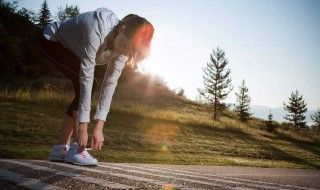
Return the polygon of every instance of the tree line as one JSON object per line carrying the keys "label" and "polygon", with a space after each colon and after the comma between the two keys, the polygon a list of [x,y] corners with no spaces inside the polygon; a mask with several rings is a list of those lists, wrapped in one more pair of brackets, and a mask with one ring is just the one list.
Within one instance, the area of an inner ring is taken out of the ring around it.
{"label": "tree line", "polygon": [[[206,66],[203,70],[204,74],[203,76],[204,84],[204,89],[198,89],[201,98],[202,96],[210,106],[210,109],[212,113],[212,119],[217,120],[221,114],[225,109],[229,107],[226,103],[223,102],[227,97],[234,87],[232,84],[232,80],[230,76],[231,72],[231,68],[227,68],[228,63],[228,59],[226,58],[225,53],[222,49],[218,47],[210,54],[210,62],[207,62]],[[292,92],[287,103],[283,102],[283,106],[284,110],[288,112],[284,118],[296,128],[306,128],[306,120],[305,112],[307,112],[307,104],[297,89],[295,92]],[[238,119],[242,122],[247,122],[253,114],[250,111],[250,105],[251,99],[248,93],[249,91],[244,79],[243,79],[239,87],[239,91],[235,93],[236,97],[236,104],[234,109],[237,113]],[[315,125],[320,132],[320,109],[314,114],[310,116],[315,123]],[[273,116],[270,110],[266,124],[269,130],[273,132],[275,128],[272,121]]]}
{"label": "tree line", "polygon": [[1,79],[7,78],[9,76],[21,75],[33,78],[45,75],[51,75],[53,66],[49,62],[46,57],[43,56],[40,50],[39,43],[39,39],[45,27],[54,20],[58,20],[61,21],[75,16],[79,14],[79,8],[76,6],[70,5],[72,6],[67,5],[63,8],[59,6],[57,15],[53,17],[50,11],[46,0],[41,4],[40,11],[37,13],[31,10],[24,8],[18,9],[18,1],[8,2],[0,0],[0,69]]}

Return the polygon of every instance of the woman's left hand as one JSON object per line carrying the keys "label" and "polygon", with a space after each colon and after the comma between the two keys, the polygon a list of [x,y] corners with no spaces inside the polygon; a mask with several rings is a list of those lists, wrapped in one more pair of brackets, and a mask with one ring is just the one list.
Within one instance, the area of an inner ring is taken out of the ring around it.
{"label": "woman's left hand", "polygon": [[104,140],[103,131],[103,126],[104,122],[100,120],[98,120],[95,128],[92,135],[91,142],[91,148],[93,151],[97,151],[101,150],[101,148],[103,145]]}

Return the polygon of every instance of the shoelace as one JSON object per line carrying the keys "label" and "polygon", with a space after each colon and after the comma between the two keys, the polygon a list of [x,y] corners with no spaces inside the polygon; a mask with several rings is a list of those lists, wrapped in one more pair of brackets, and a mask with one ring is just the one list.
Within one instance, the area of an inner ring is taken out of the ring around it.
{"label": "shoelace", "polygon": [[[84,151],[80,151],[80,149],[77,150],[77,151],[80,155],[82,158],[86,158],[86,154],[85,156]],[[86,150],[85,149],[85,151],[86,151]]]}
{"label": "shoelace", "polygon": [[[91,148],[85,148],[85,151],[80,151],[80,149],[77,150],[77,151],[81,156],[82,158],[86,158],[87,157],[85,153],[83,152],[91,150]],[[89,153],[87,154],[90,156],[91,156]]]}

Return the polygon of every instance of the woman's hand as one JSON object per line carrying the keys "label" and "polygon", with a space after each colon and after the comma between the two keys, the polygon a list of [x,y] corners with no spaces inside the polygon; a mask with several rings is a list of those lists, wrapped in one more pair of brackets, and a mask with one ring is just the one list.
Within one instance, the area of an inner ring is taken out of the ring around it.
{"label": "woman's hand", "polygon": [[104,121],[100,120],[97,120],[95,129],[94,129],[91,140],[91,148],[93,151],[97,151],[101,150],[101,148],[103,144],[104,141],[103,130]]}
{"label": "woman's hand", "polygon": [[88,139],[88,135],[87,131],[88,123],[80,123],[78,129],[78,131],[76,139],[80,149],[80,151],[84,151],[87,145]]}

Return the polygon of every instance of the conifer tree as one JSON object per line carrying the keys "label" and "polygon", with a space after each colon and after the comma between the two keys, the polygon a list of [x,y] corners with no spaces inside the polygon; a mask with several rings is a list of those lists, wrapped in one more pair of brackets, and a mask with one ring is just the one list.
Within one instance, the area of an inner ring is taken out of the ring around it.
{"label": "conifer tree", "polygon": [[306,122],[305,121],[306,116],[304,114],[307,110],[307,105],[304,100],[302,95],[299,95],[299,93],[297,89],[295,93],[293,92],[291,93],[291,97],[289,97],[289,101],[286,105],[283,101],[284,109],[289,112],[284,118],[285,119],[292,123],[293,123],[294,127],[301,128],[305,127]]}
{"label": "conifer tree", "polygon": [[271,112],[271,111],[270,109],[268,116],[268,121],[267,119],[266,124],[268,131],[273,133],[275,129],[275,126],[273,124],[273,116]]}
{"label": "conifer tree", "polygon": [[316,112],[312,115],[310,115],[311,119],[315,122],[315,126],[317,127],[319,132],[320,132],[320,111],[319,107],[317,112]]}
{"label": "conifer tree", "polygon": [[232,91],[233,87],[231,83],[232,81],[230,77],[231,70],[226,68],[228,61],[225,57],[225,52],[218,47],[210,56],[210,62],[208,62],[206,66],[203,70],[205,74],[203,75],[205,89],[198,89],[200,95],[204,97],[208,101],[212,107],[213,113],[212,117],[215,121],[219,113],[223,111],[227,107],[222,101],[226,99],[229,93]]}
{"label": "conifer tree", "polygon": [[43,29],[41,30],[45,29],[46,26],[50,23],[51,23],[52,19],[50,18],[51,16],[51,14],[46,0],[44,0],[44,1],[41,5],[41,9],[38,15],[39,15],[38,24],[37,24],[39,28]]}
{"label": "conifer tree", "polygon": [[243,79],[241,84],[239,87],[239,93],[235,93],[236,95],[237,100],[237,104],[235,110],[236,111],[239,118],[241,122],[247,122],[250,118],[251,114],[252,115],[249,111],[250,109],[250,105],[251,99],[248,94],[248,89],[245,83],[245,80]]}

